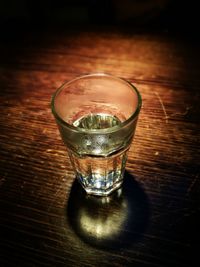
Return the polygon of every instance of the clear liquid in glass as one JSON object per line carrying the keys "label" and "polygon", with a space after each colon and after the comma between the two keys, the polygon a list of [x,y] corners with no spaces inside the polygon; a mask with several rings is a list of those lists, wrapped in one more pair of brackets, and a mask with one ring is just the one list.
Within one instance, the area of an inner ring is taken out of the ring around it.
{"label": "clear liquid in glass", "polygon": [[[90,133],[84,135],[81,144],[78,149],[78,153],[74,153],[71,149],[69,152],[69,156],[76,172],[76,174],[82,185],[88,193],[98,195],[107,195],[120,186],[122,183],[125,167],[127,157],[127,153],[128,147],[123,147],[116,151],[115,146],[116,140],[110,137],[109,133],[99,135]],[[74,126],[90,130],[93,129],[107,129],[121,124],[120,120],[116,117],[112,115],[106,114],[90,114],[74,121],[73,124]]]}

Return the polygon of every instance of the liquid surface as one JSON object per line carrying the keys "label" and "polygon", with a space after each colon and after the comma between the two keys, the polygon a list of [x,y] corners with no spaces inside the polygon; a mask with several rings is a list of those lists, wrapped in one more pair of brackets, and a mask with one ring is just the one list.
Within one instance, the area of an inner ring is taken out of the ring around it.
{"label": "liquid surface", "polygon": [[[123,142],[122,138],[117,133],[115,134],[104,133],[102,134],[97,133],[95,134],[88,133],[86,131],[86,133],[78,136],[79,140],[77,140],[77,143],[79,143],[78,151],[77,151],[79,155],[86,155],[107,157],[109,155],[118,151],[120,146],[120,143]],[[121,124],[120,120],[115,116],[110,115],[106,114],[90,114],[88,115],[80,118],[73,123],[74,126],[89,130],[108,129],[114,126],[119,125]]]}
{"label": "liquid surface", "polygon": [[89,114],[89,115],[82,117],[75,121],[73,124],[76,127],[78,127],[86,129],[105,129],[113,127],[121,124],[120,120],[115,116],[106,114]]}

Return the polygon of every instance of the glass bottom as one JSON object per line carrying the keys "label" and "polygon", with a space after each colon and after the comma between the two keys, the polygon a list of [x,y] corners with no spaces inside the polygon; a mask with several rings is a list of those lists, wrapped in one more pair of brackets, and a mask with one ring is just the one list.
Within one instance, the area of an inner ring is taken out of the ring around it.
{"label": "glass bottom", "polygon": [[110,194],[115,190],[119,188],[122,184],[123,180],[123,176],[120,174],[112,172],[113,173],[109,173],[106,177],[98,174],[93,173],[89,176],[88,177],[84,177],[80,174],[77,174],[77,177],[79,181],[87,193],[89,194],[101,196],[106,196]]}
{"label": "glass bottom", "polygon": [[87,193],[89,194],[101,196],[106,196],[110,194],[117,189],[122,185],[125,168],[127,156],[127,148],[125,151],[121,151],[109,157],[105,157],[85,156],[80,157],[76,155],[72,152],[69,152],[70,158],[75,171],[77,177],[80,183]]}

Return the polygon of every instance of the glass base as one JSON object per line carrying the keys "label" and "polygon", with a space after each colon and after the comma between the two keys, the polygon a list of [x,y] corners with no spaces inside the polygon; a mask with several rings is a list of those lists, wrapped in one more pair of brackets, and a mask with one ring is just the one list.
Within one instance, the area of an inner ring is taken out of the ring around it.
{"label": "glass base", "polygon": [[81,174],[77,174],[77,177],[80,183],[84,189],[87,193],[88,194],[100,196],[107,196],[117,189],[122,185],[123,179],[122,173],[121,173],[112,172],[108,174],[107,177],[103,177],[98,174],[94,174],[94,172],[91,176],[87,177],[83,177]]}
{"label": "glass base", "polygon": [[79,156],[74,153],[70,151],[69,153],[72,164],[77,177],[80,183],[87,193],[89,194],[101,196],[106,196],[110,194],[121,186],[123,179],[125,168],[126,161],[127,157],[127,147],[125,150],[117,152],[111,156],[106,157],[86,156]]}

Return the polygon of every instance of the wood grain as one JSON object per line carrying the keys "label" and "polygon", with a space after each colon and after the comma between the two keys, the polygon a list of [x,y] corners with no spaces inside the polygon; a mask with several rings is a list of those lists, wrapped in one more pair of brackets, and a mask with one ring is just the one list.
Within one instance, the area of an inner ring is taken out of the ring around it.
{"label": "wood grain", "polygon": [[[76,30],[62,33],[28,34],[20,40],[2,42],[0,46],[1,55],[0,78],[0,246],[0,266],[141,266],[193,266],[192,257],[193,247],[198,240],[200,190],[199,177],[199,118],[200,112],[199,105],[200,65],[197,59],[198,45],[166,35],[145,33],[135,34],[129,32],[106,30],[94,30]],[[76,181],[65,148],[61,141],[50,107],[51,94],[64,82],[82,74],[99,71],[105,72],[125,78],[134,83],[142,94],[143,104],[134,141],[129,153],[124,185],[121,192],[110,197],[108,203],[102,203],[101,199],[87,198]],[[97,236],[97,228],[101,230]]]}

